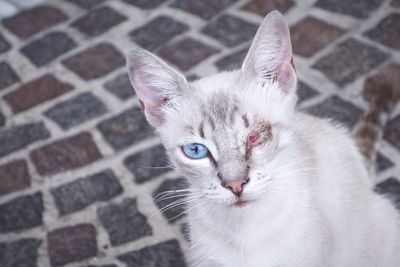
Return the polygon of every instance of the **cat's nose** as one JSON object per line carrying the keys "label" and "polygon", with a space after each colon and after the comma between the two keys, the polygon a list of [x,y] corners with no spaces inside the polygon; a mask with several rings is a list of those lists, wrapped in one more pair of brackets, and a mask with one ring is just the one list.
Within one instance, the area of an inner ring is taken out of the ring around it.
{"label": "cat's nose", "polygon": [[246,184],[248,183],[249,179],[238,179],[236,180],[228,181],[224,181],[221,183],[223,187],[224,187],[232,191],[232,193],[236,195],[236,196],[240,196],[240,195],[242,192],[245,185]]}

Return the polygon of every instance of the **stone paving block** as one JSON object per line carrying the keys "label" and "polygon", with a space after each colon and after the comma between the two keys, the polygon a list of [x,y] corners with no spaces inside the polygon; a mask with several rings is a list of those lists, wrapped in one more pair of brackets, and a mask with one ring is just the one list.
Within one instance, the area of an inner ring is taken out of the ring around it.
{"label": "stone paving block", "polygon": [[253,0],[243,5],[241,9],[247,11],[255,13],[263,17],[269,13],[275,10],[277,10],[284,14],[286,12],[291,8],[296,5],[295,4],[292,0],[271,0],[267,1],[263,0]]}
{"label": "stone paving block", "polygon": [[38,267],[37,261],[38,257],[38,250],[42,243],[42,241],[37,239],[30,238],[21,239],[16,241],[0,243],[0,266],[5,267]]}
{"label": "stone paving block", "polygon": [[188,37],[184,39],[174,42],[169,42],[158,51],[158,53],[161,57],[174,64],[179,68],[184,71],[186,71],[193,67],[200,62],[210,56],[220,51],[217,48],[207,45],[197,40]]}
{"label": "stone paving block", "polygon": [[137,240],[142,237],[152,235],[152,227],[148,222],[146,216],[141,213],[138,209],[136,199],[128,198],[117,204],[112,204],[98,209],[98,215],[101,222],[108,234],[112,246],[116,246]]}
{"label": "stone paving block", "polygon": [[311,17],[307,17],[299,22],[290,28],[292,45],[294,53],[300,55],[304,57],[310,57],[323,48],[327,46],[344,33],[344,30],[315,18]]}
{"label": "stone paving block", "polygon": [[65,13],[58,9],[57,8],[45,5],[41,5],[24,11],[12,17],[3,20],[3,25],[9,30],[20,38],[25,39],[43,30],[67,20],[68,18]]}
{"label": "stone paving block", "polygon": [[172,5],[172,7],[175,7],[191,13],[200,17],[204,19],[209,19],[213,17],[222,11],[226,8],[238,1],[236,0],[221,0],[217,1],[211,0],[204,0],[200,1],[196,0],[175,0]]}
{"label": "stone paving block", "polygon": [[127,18],[111,8],[106,6],[105,6],[90,10],[88,13],[74,21],[71,26],[77,29],[88,36],[96,36],[104,33],[127,19]]}
{"label": "stone paving block", "polygon": [[9,86],[14,84],[20,80],[18,76],[7,62],[3,61],[4,62],[0,62],[0,90],[1,90]]}
{"label": "stone paving block", "polygon": [[0,54],[5,52],[8,51],[11,47],[11,46],[8,41],[4,38],[2,34],[0,34]]}
{"label": "stone paving block", "polygon": [[154,136],[154,131],[151,127],[147,122],[143,114],[139,108],[132,108],[131,110],[127,110],[120,114],[114,117],[108,119],[100,123],[97,127],[100,131],[108,143],[116,150],[121,150],[146,139]]}
{"label": "stone paving block", "polygon": [[391,14],[378,23],[374,28],[366,32],[365,35],[369,38],[382,44],[395,49],[400,50],[400,14],[396,13]]}
{"label": "stone paving block", "polygon": [[328,118],[332,118],[337,121],[340,122],[349,127],[353,127],[363,114],[362,110],[351,103],[344,100],[336,96],[332,96],[320,103],[307,109],[307,112],[319,117]]}
{"label": "stone paving block", "polygon": [[112,79],[108,81],[104,84],[105,89],[113,94],[121,100],[124,101],[130,99],[134,96],[135,96],[135,92],[131,85],[128,74],[127,73],[123,73]]}
{"label": "stone paving block", "polygon": [[320,0],[316,3],[316,7],[318,7],[330,11],[347,15],[357,18],[361,19],[369,17],[376,9],[378,9],[383,2],[383,0],[370,0],[366,1],[362,0],[354,0],[350,1],[342,0]]}
{"label": "stone paving block", "polygon": [[392,0],[391,2],[391,6],[396,7],[400,7],[400,0]]}
{"label": "stone paving block", "polygon": [[66,33],[62,32],[51,32],[40,38],[33,41],[25,46],[21,48],[21,51],[35,66],[40,67],[45,65],[53,61],[60,56],[76,47],[77,45],[74,40],[69,37]]}
{"label": "stone paving block", "polygon": [[49,118],[58,124],[63,130],[67,130],[73,127],[81,124],[89,120],[99,116],[106,113],[107,109],[105,105],[97,98],[93,94],[86,92],[88,93],[83,93],[66,100],[58,103],[54,106],[44,112],[45,116]]}
{"label": "stone paving block", "polygon": [[215,62],[215,64],[220,71],[240,69],[243,62],[248,52],[249,48],[246,48],[230,54],[222,58]]}
{"label": "stone paving block", "polygon": [[380,153],[379,152],[377,153],[376,164],[377,172],[381,172],[393,167],[394,165],[394,163]]}
{"label": "stone paving block", "polygon": [[385,127],[384,134],[384,138],[395,147],[399,150],[400,150],[400,115],[399,115],[388,122]]}
{"label": "stone paving block", "polygon": [[140,46],[150,51],[153,51],[161,46],[166,43],[173,38],[185,32],[189,29],[186,25],[180,22],[174,20],[166,16],[160,16],[153,19],[149,22],[143,26],[133,30],[129,33],[130,39]]}
{"label": "stone paving block", "polygon": [[109,200],[123,192],[123,189],[114,173],[111,169],[108,169],[100,172],[57,187],[50,190],[55,200],[56,205],[59,211],[60,215],[65,215],[74,212],[79,211],[96,202],[105,201]]}
{"label": "stone paving block", "polygon": [[[185,206],[181,204],[176,206],[174,203],[177,203],[183,200],[186,197],[178,196],[184,194],[181,192],[172,193],[167,194],[163,194],[163,192],[176,190],[180,190],[188,188],[188,184],[186,180],[182,178],[176,179],[168,179],[163,182],[153,193],[153,198],[155,203],[169,223],[173,223],[179,220],[184,216]],[[163,200],[161,199],[166,198]]]}
{"label": "stone paving block", "polygon": [[101,77],[118,68],[124,66],[125,62],[123,55],[110,44],[106,43],[100,43],[96,45],[78,53],[62,61],[65,66],[74,72],[84,80],[90,80]]}
{"label": "stone paving block", "polygon": [[160,145],[144,151],[143,151],[127,157],[124,161],[125,166],[134,174],[135,178],[135,182],[140,184],[151,180],[164,173],[172,170],[172,169],[162,146]]}
{"label": "stone paving block", "polygon": [[167,1],[168,0],[122,0],[125,2],[131,5],[144,9],[151,9],[156,7]]}
{"label": "stone paving block", "polygon": [[49,175],[72,169],[78,168],[89,164],[100,159],[102,156],[99,151],[90,134],[86,132],[83,132],[68,138],[59,140],[34,150],[30,153],[30,157],[40,175]]}
{"label": "stone paving block", "polygon": [[[377,67],[388,58],[387,54],[373,47],[353,39],[350,39],[343,42],[333,49],[333,51],[324,57],[318,60],[312,67],[324,73],[326,77],[340,86],[346,85],[372,69]],[[357,50],[357,53],[353,52]]]}
{"label": "stone paving block", "polygon": [[27,165],[26,161],[21,159],[17,159],[19,160],[14,160],[5,164],[0,165],[0,196],[6,194],[16,191],[24,189],[30,187],[30,176]]}
{"label": "stone paving block", "polygon": [[319,93],[304,82],[300,81],[298,81],[297,89],[297,93],[299,98],[298,101],[301,102],[309,99],[314,97],[318,95]]}
{"label": "stone paving block", "polygon": [[73,262],[79,261],[93,257],[97,255],[97,251],[96,230],[94,226],[90,224],[81,224],[73,226],[57,229],[48,233],[47,239],[48,243],[48,250],[51,266],[61,266]]}
{"label": "stone paving block", "polygon": [[4,126],[6,122],[6,120],[3,114],[0,112],[0,128]]}
{"label": "stone paving block", "polygon": [[42,197],[42,193],[38,192],[32,195],[21,196],[13,199],[5,203],[0,205],[0,233],[5,233],[26,230],[38,226],[42,224],[42,214],[44,210]]}
{"label": "stone paving block", "polygon": [[81,7],[86,9],[90,9],[105,2],[107,0],[66,0],[77,5]]}
{"label": "stone paving block", "polygon": [[221,15],[204,27],[202,30],[203,33],[210,36],[215,39],[219,41],[223,44],[229,47],[233,47],[247,41],[251,40],[254,36],[259,26],[229,15]]}
{"label": "stone paving block", "polygon": [[12,107],[13,112],[17,113],[28,109],[38,105],[44,102],[55,98],[59,96],[72,90],[73,86],[68,83],[60,81],[55,77],[51,74],[47,74],[28,82],[22,85],[18,88],[16,90],[12,91],[4,96],[4,100]]}
{"label": "stone paving block", "polygon": [[0,158],[15,151],[22,149],[35,142],[49,138],[50,134],[42,122],[37,123],[30,123],[19,125],[14,126],[10,128],[0,130]]}
{"label": "stone paving block", "polygon": [[81,266],[84,267],[119,267],[117,265],[113,264],[108,264],[110,265],[106,264],[108,265],[95,265]]}
{"label": "stone paving block", "polygon": [[144,267],[186,267],[182,253],[181,249],[177,240],[169,240],[158,244],[143,248],[143,249],[126,253],[118,257],[119,260],[123,262],[129,267],[135,267],[139,266]]}
{"label": "stone paving block", "polygon": [[393,177],[391,177],[380,183],[376,185],[375,190],[376,193],[383,195],[391,200],[398,209],[400,209],[400,184],[399,180]]}

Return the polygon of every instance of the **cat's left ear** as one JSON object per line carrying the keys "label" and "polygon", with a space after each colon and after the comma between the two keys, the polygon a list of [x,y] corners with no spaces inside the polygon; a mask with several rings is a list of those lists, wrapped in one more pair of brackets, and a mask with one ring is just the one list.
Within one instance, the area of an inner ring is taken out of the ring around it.
{"label": "cat's left ear", "polygon": [[169,66],[162,60],[146,50],[140,49],[132,49],[127,56],[127,64],[130,81],[139,98],[142,109],[144,112],[148,121],[155,127],[161,126],[161,124],[165,121],[166,111],[169,108],[173,108],[174,104],[179,97],[182,96],[189,86],[187,81],[184,76]]}
{"label": "cat's left ear", "polygon": [[277,11],[273,11],[266,16],[263,21],[258,30],[242,66],[242,74],[245,79],[272,79],[278,82],[281,89],[287,93],[295,91],[296,81],[296,74],[293,66],[292,51],[289,30],[286,20],[281,13]]}

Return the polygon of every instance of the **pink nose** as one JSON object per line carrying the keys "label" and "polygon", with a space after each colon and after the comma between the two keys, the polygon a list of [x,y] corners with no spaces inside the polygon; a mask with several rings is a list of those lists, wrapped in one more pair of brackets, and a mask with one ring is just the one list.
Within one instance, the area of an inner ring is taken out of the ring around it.
{"label": "pink nose", "polygon": [[221,185],[228,189],[232,191],[232,193],[238,196],[241,194],[245,185],[249,180],[250,179],[240,179],[236,180],[228,181],[223,181]]}

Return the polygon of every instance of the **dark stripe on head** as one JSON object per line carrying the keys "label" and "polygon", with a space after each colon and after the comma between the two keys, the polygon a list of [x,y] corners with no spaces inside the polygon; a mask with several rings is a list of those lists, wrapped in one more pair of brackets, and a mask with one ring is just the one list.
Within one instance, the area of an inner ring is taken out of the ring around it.
{"label": "dark stripe on head", "polygon": [[249,128],[250,124],[248,118],[246,114],[245,114],[243,115],[242,116],[242,117],[244,124],[246,128]]}
{"label": "dark stripe on head", "polygon": [[204,129],[204,124],[205,123],[201,122],[199,128],[199,135],[203,138],[205,138]]}
{"label": "dark stripe on head", "polygon": [[238,111],[239,109],[237,105],[235,104],[231,111],[230,118],[230,124],[233,124],[234,123],[235,115]]}

